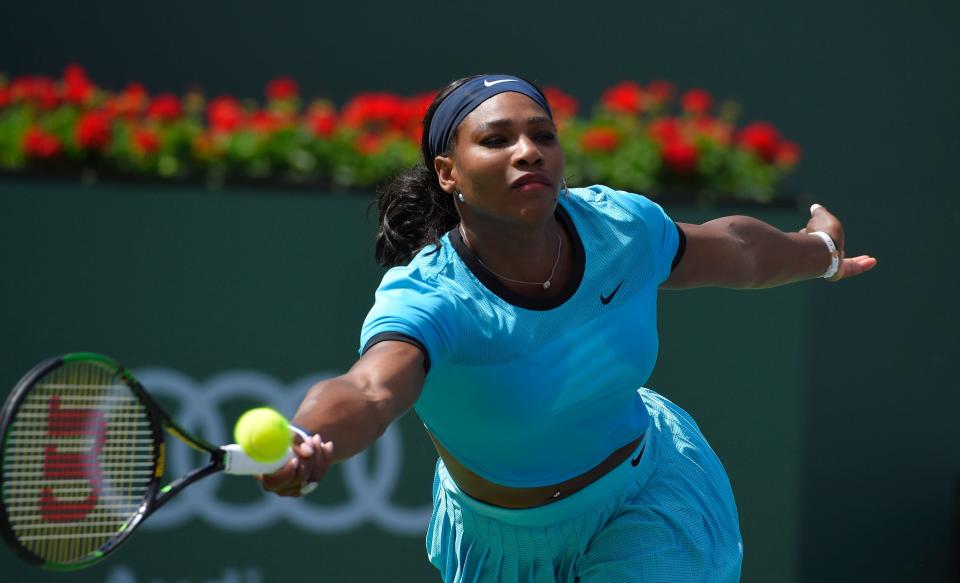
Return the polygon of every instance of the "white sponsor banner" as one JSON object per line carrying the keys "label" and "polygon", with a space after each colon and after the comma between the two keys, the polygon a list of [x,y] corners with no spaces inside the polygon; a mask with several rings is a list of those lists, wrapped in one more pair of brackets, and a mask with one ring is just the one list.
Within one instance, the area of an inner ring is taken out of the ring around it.
{"label": "white sponsor banner", "polygon": [[[349,499],[339,505],[326,507],[300,499],[279,497],[266,494],[253,501],[242,503],[222,501],[215,496],[224,475],[218,474],[194,484],[183,494],[173,499],[143,524],[145,529],[171,529],[197,518],[227,531],[244,532],[265,528],[283,520],[311,533],[341,533],[371,522],[396,535],[420,536],[425,533],[431,510],[429,505],[417,508],[397,507],[389,500],[399,478],[403,461],[403,446],[399,431],[392,425],[374,445],[376,463],[369,472],[366,454],[362,453],[341,464],[344,483]],[[219,410],[220,404],[238,400],[250,400],[269,405],[286,414],[294,412],[310,386],[334,374],[315,374],[306,376],[286,386],[267,374],[248,370],[225,371],[201,383],[178,371],[167,368],[148,367],[133,372],[151,394],[161,400],[178,402],[182,405],[173,416],[176,422],[189,432],[202,436],[212,444],[232,443],[232,423],[225,424]],[[187,447],[168,449],[166,475],[182,476],[195,468],[196,462]]]}

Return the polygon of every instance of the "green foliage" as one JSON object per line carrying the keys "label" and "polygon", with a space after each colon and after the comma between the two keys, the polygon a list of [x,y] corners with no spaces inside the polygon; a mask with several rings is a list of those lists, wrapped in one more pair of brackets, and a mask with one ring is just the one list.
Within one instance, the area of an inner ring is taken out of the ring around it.
{"label": "green foliage", "polygon": [[[432,95],[405,98],[385,93],[357,95],[338,112],[329,102],[309,102],[304,111],[295,81],[288,79],[270,81],[266,106],[225,96],[207,102],[201,94],[148,96],[142,87],[132,85],[119,94],[96,88],[81,68],[72,65],[61,81],[36,77],[0,81],[0,171],[105,174],[165,180],[202,180],[212,188],[232,180],[306,185],[338,189],[370,189],[419,160],[418,125]],[[671,114],[672,84],[654,81],[647,88],[626,81],[608,90],[588,118],[576,117],[577,101],[554,88],[547,88],[567,162],[566,178],[571,185],[606,184],[616,188],[653,194],[680,187],[712,200],[728,198],[765,202],[775,199],[779,182],[798,160],[799,147],[783,140],[771,125],[759,123],[736,129],[737,105],[725,102],[712,117],[712,98],[703,90],[692,90],[683,96],[681,111]]]}

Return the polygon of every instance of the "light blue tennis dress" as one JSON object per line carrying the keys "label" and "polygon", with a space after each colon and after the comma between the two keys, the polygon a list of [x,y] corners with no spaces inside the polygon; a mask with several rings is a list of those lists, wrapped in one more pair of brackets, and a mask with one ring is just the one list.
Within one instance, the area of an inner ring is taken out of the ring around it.
{"label": "light blue tennis dress", "polygon": [[419,346],[427,358],[428,375],[415,409],[434,437],[465,466],[490,481],[512,487],[533,487],[559,483],[588,471],[616,450],[643,435],[643,439],[629,459],[586,488],[542,507],[514,511],[489,505],[462,493],[439,460],[434,483],[434,512],[427,535],[427,553],[446,581],[723,582],[739,580],[742,550],[735,504],[726,473],[691,417],[665,398],[643,387],[652,370],[657,356],[656,299],[658,288],[682,253],[682,235],[661,207],[644,197],[596,186],[571,190],[560,201],[556,215],[574,243],[575,272],[568,286],[553,300],[530,300],[511,291],[478,263],[455,230],[442,237],[440,247],[427,246],[406,266],[391,268],[384,277],[361,333],[361,351],[383,340],[401,340]]}

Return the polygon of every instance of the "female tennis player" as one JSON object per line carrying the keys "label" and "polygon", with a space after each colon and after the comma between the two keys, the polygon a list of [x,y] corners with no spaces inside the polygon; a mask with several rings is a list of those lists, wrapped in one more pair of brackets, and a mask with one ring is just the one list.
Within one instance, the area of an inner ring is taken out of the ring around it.
{"label": "female tennis player", "polygon": [[264,487],[282,496],[298,496],[303,483],[321,480],[330,465],[368,448],[392,421],[413,405],[439,452],[433,488],[433,513],[426,539],[428,556],[446,581],[723,582],[739,580],[743,550],[733,495],[722,465],[689,415],[661,395],[643,387],[657,358],[656,301],[658,290],[704,287],[765,288],[823,276],[832,282],[861,274],[876,265],[872,257],[845,258],[842,223],[819,204],[801,232],[786,233],[750,217],[730,216],[699,225],[675,223],[650,199],[601,186],[566,188],[563,155],[548,103],[539,89],[518,76],[486,75],[456,80],[439,93],[424,118],[423,164],[399,176],[381,192],[377,258],[388,267],[361,333],[360,358],[348,373],[311,387],[293,422],[319,435],[297,445],[298,457],[276,473],[262,478]]}

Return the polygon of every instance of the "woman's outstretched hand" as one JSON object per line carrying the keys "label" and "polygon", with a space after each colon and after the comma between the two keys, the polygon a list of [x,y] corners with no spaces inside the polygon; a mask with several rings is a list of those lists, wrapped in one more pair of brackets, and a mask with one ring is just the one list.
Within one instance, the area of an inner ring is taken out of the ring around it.
{"label": "woman's outstretched hand", "polygon": [[319,482],[326,473],[333,462],[333,441],[323,442],[319,435],[314,435],[305,440],[296,435],[293,447],[295,457],[274,473],[260,476],[259,479],[264,489],[280,496],[298,497],[303,495],[303,487],[308,484]]}
{"label": "woman's outstretched hand", "polygon": [[803,233],[812,233],[818,231],[824,232],[831,236],[840,254],[840,263],[837,273],[827,280],[833,282],[859,275],[872,269],[877,264],[877,260],[872,256],[864,255],[848,258],[845,254],[845,244],[843,227],[838,219],[821,205],[815,203],[811,208],[811,217],[806,226],[799,231]]}

